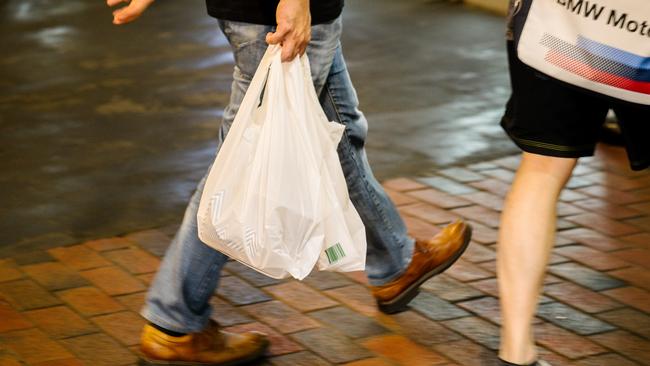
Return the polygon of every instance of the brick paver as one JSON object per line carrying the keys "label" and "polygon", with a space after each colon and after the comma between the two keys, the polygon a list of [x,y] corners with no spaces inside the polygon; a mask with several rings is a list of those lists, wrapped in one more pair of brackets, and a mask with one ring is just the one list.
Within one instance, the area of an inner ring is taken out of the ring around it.
{"label": "brick paver", "polygon": [[141,330],[145,323],[144,319],[135,313],[128,311],[103,315],[92,318],[92,321],[96,324],[105,332],[117,339],[123,344],[127,346],[135,345],[140,343],[140,336],[139,331]]}
{"label": "brick paver", "polygon": [[604,271],[627,267],[631,264],[617,257],[614,253],[605,253],[584,245],[567,245],[556,249],[555,253],[588,266],[594,269]]}
{"label": "brick paver", "polygon": [[139,274],[155,272],[157,270],[159,263],[159,259],[154,256],[153,255],[138,248],[131,248],[127,249],[124,249],[112,251],[104,254],[104,256],[127,269],[130,273]]}
{"label": "brick paver", "polygon": [[650,317],[646,314],[630,308],[624,308],[598,314],[599,318],[604,320],[613,325],[615,325],[621,328],[637,334],[647,339],[650,339]]}
{"label": "brick paver", "polygon": [[248,323],[226,328],[227,331],[237,332],[256,331],[267,334],[271,342],[271,346],[269,350],[269,355],[279,355],[291,353],[299,351],[304,348],[295,342],[288,337],[279,333],[269,326],[258,322],[253,323]]}
{"label": "brick paver", "polygon": [[127,248],[133,245],[134,243],[126,238],[120,237],[114,238],[105,238],[86,242],[84,245],[94,250],[99,251],[106,251]]}
{"label": "brick paver", "polygon": [[570,282],[563,282],[554,284],[546,286],[544,293],[558,300],[588,313],[600,313],[609,310],[621,307],[621,304],[597,292],[585,288]]}
{"label": "brick paver", "polygon": [[488,348],[496,351],[498,348],[498,338],[499,331],[498,327],[487,321],[481,318],[469,316],[446,321],[445,320],[442,324],[470,339]]}
{"label": "brick paver", "polygon": [[353,339],[359,338],[363,338],[385,333],[386,329],[371,318],[358,313],[346,307],[333,307],[309,313],[310,316],[326,326],[333,329],[337,330],[346,336]]}
{"label": "brick paver", "polygon": [[291,282],[266,288],[266,290],[273,294],[277,298],[302,311],[310,311],[334,306],[338,304],[328,297],[321,294],[304,284],[297,282]]}
{"label": "brick paver", "polygon": [[10,332],[0,334],[0,341],[19,356],[26,362],[33,364],[53,360],[67,358],[72,358],[73,356],[67,349],[57,342],[51,339],[44,333],[35,328]]}
{"label": "brick paver", "polygon": [[10,281],[19,279],[23,277],[23,275],[18,269],[16,264],[13,260],[9,259],[0,260],[0,282]]}
{"label": "brick paver", "polygon": [[82,275],[96,286],[109,295],[122,295],[142,291],[146,289],[142,282],[117,267],[109,266],[111,267],[103,267],[81,272]]}
{"label": "brick paver", "polygon": [[87,285],[88,281],[86,280],[75,271],[60,263],[56,262],[46,262],[42,263],[23,266],[22,270],[42,286],[49,290],[59,290]]}
{"label": "brick paver", "polygon": [[360,285],[351,285],[349,286],[341,287],[325,291],[326,294],[346,305],[358,312],[367,316],[376,316],[379,312],[374,299],[368,289]]}
{"label": "brick paver", "polygon": [[89,316],[99,315],[123,310],[123,306],[114,299],[110,297],[96,288],[92,287],[83,287],[59,292],[58,295],[74,309],[84,315]]}
{"label": "brick paver", "polygon": [[586,338],[564,329],[558,327],[549,323],[537,325],[535,329],[535,333],[538,343],[570,359],[577,359],[606,352],[604,348]]}
{"label": "brick paver", "polygon": [[373,353],[361,345],[351,341],[341,334],[335,331],[322,328],[319,328],[296,333],[293,337],[306,347],[309,348],[328,361],[335,363],[342,363],[372,357]]}
{"label": "brick paver", "polygon": [[401,365],[426,366],[440,365],[446,363],[446,358],[402,336],[396,335],[381,336],[367,340],[362,343],[365,347]]}
{"label": "brick paver", "polygon": [[251,323],[255,320],[245,314],[244,309],[232,305],[226,301],[216,296],[213,296],[210,301],[213,311],[212,316],[215,321],[219,322],[219,324],[225,327],[242,324]]}
{"label": "brick paver", "polygon": [[475,289],[469,285],[456,280],[450,277],[445,274],[441,274],[429,280],[420,287],[431,292],[435,295],[445,300],[454,302],[483,296],[484,292]]}
{"label": "brick paver", "polygon": [[32,327],[32,323],[22,314],[14,309],[7,303],[0,299],[0,319],[2,319],[2,322],[0,322],[0,333],[15,330],[23,329]]}
{"label": "brick paver", "polygon": [[395,364],[391,362],[390,363],[384,359],[378,358],[367,358],[369,359],[365,359],[344,364],[346,366],[390,366]]}
{"label": "brick paver", "polygon": [[486,319],[497,324],[501,324],[501,318],[498,299],[490,296],[487,296],[477,299],[458,303],[458,305],[464,309],[472,312],[480,316],[484,319]]}
{"label": "brick paver", "polygon": [[[361,366],[407,365],[484,366],[494,359],[498,344],[500,317],[495,265],[499,215],[519,158],[511,157],[445,169],[430,177],[398,178],[384,182],[388,193],[395,201],[412,235],[425,240],[448,222],[462,216],[474,225],[474,240],[462,259],[445,273],[426,282],[408,312],[388,316],[378,311],[363,272],[347,273],[315,272],[304,281],[270,279],[236,262],[228,262],[218,290],[211,299],[213,318],[230,331],[258,330],[270,334],[272,345],[267,359],[258,365],[314,366],[338,364]],[[650,172],[633,173],[626,169],[619,150],[605,147],[596,158],[581,161],[558,206],[560,220],[557,246],[552,257],[536,321],[536,331],[541,355],[555,366],[650,365]],[[144,304],[146,292],[176,226],[104,238],[41,252],[29,252],[0,260],[0,365],[131,365],[136,363],[140,329],[145,322],[138,314]]]}
{"label": "brick paver", "polygon": [[61,340],[62,344],[73,352],[78,358],[82,360],[84,364],[102,366],[130,365],[136,362],[137,358],[135,354],[125,347],[121,346],[114,338],[102,333],[93,334]]}
{"label": "brick paver", "polygon": [[94,251],[83,245],[76,245],[78,246],[62,247],[49,250],[47,251],[54,257],[71,268],[79,270],[89,269],[99,267],[110,265],[110,262]]}
{"label": "brick paver", "polygon": [[318,322],[283,303],[280,301],[269,301],[242,307],[248,314],[273,327],[283,333],[291,333],[308,329],[315,328],[320,326]]}
{"label": "brick paver", "polygon": [[221,279],[218,291],[219,295],[225,299],[236,305],[245,305],[271,300],[270,296],[259,290],[250,284],[239,278],[234,276],[230,276]]}
{"label": "brick paver", "polygon": [[272,365],[277,366],[328,366],[331,364],[328,362],[311,352],[305,351],[297,352],[275,357],[271,361]]}
{"label": "brick paver", "polygon": [[434,345],[433,347],[436,351],[459,364],[465,366],[481,366],[485,365],[496,364],[496,356],[495,352],[468,339],[462,339],[457,341]]}
{"label": "brick paver", "polygon": [[63,306],[59,306],[29,311],[25,313],[28,319],[53,338],[66,338],[96,332],[97,328],[88,321],[73,311],[69,307]]}
{"label": "brick paver", "polygon": [[650,292],[636,287],[624,287],[603,292],[609,296],[625,304],[638,309],[647,313],[650,313]]}
{"label": "brick paver", "polygon": [[16,281],[0,283],[0,295],[8,302],[18,310],[27,310],[56,305],[58,305],[61,301],[36,283],[30,280],[18,280]]}

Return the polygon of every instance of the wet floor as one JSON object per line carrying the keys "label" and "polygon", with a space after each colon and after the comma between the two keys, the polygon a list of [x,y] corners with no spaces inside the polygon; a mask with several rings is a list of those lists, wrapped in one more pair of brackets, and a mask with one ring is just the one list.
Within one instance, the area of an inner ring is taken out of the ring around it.
{"label": "wet floor", "polygon": [[[0,41],[3,51],[0,67],[0,257],[33,248],[55,246],[178,222],[193,188],[214,156],[214,141],[223,107],[227,103],[232,69],[232,55],[214,20],[206,15],[203,0],[159,1],[135,24],[119,28],[112,25],[110,11],[101,0],[0,0]],[[511,154],[515,149],[497,126],[509,90],[501,18],[445,1],[401,0],[353,0],[346,5],[343,44],[352,77],[371,126],[368,154],[378,177],[425,175],[440,166],[475,161]]]}

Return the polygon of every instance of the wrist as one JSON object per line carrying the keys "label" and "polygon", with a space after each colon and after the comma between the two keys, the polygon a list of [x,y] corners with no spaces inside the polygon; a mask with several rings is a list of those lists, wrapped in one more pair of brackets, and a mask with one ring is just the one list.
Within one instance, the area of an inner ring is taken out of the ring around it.
{"label": "wrist", "polygon": [[303,6],[309,7],[310,0],[280,0],[279,3],[285,3],[290,2],[299,4]]}

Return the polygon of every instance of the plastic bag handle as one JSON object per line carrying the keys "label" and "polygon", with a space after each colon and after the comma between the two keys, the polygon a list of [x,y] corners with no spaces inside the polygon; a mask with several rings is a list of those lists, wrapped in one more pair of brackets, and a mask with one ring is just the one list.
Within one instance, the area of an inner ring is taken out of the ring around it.
{"label": "plastic bag handle", "polygon": [[[270,67],[274,60],[274,58],[279,58],[281,55],[281,45],[270,45],[267,49],[251,81],[243,99],[240,105],[240,109],[237,114],[248,115],[253,107],[257,105],[268,76]],[[242,110],[242,107],[249,109],[247,110]]]}
{"label": "plastic bag handle", "polygon": [[[322,122],[320,127],[325,129],[331,138],[331,142],[336,149],[342,137],[345,127],[339,123],[329,121],[321,106],[319,97],[316,93],[311,75],[311,70],[309,60],[306,52],[301,58],[301,66],[302,66],[307,102],[310,112],[317,116],[319,121]],[[326,88],[327,84],[323,87]]]}

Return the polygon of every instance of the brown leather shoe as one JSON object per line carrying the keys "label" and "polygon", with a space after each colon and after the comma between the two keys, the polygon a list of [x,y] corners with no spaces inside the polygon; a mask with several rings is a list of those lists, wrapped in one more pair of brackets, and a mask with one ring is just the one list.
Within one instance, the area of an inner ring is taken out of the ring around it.
{"label": "brown leather shoe", "polygon": [[406,310],[408,304],[419,292],[420,285],[430,278],[446,270],[463,254],[471,239],[471,226],[461,221],[457,221],[447,226],[439,233],[428,241],[416,241],[413,256],[409,266],[401,276],[388,284],[380,286],[371,286],[372,294],[376,298],[379,309],[383,312],[389,314],[400,312]]}
{"label": "brown leather shoe", "polygon": [[206,329],[198,333],[193,333],[178,337],[172,337],[147,324],[143,330],[140,349],[143,356],[140,360],[139,365],[193,365],[226,366],[239,365],[257,359],[263,355],[269,344],[265,335],[255,332],[236,334],[220,331],[216,322],[211,321]]}

